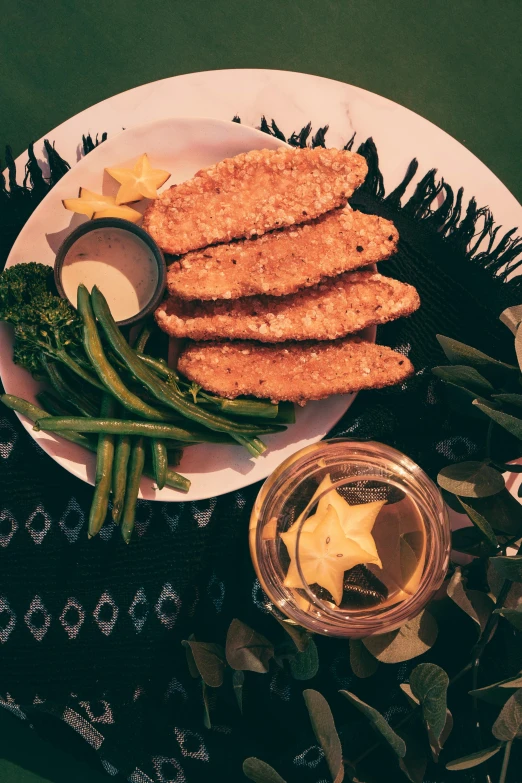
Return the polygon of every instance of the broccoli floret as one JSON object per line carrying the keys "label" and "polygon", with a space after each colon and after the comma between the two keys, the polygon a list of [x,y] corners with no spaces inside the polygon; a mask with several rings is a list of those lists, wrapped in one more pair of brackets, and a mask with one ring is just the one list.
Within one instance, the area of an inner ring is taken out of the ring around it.
{"label": "broccoli floret", "polygon": [[41,355],[64,361],[64,349],[82,352],[81,320],[72,306],[65,300],[54,293],[54,279],[52,267],[35,263],[15,265],[0,275],[0,319],[15,325],[15,336],[13,360],[34,374],[46,373],[41,361]]}
{"label": "broccoli floret", "polygon": [[20,322],[25,314],[25,306],[30,305],[36,297],[53,292],[54,288],[54,277],[53,268],[46,265],[32,262],[25,264],[18,264],[4,271],[0,276],[0,320],[16,324]]}

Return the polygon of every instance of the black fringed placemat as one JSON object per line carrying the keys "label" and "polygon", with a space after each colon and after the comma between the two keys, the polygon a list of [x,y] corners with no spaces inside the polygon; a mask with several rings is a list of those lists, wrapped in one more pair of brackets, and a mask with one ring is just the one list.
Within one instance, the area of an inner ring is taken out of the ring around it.
{"label": "black fringed placemat", "polygon": [[[53,715],[78,732],[91,745],[111,777],[136,783],[244,780],[240,766],[246,756],[257,756],[273,764],[289,782],[318,783],[328,778],[327,764],[314,738],[301,695],[304,685],[320,690],[331,703],[344,747],[371,741],[370,730],[335,695],[340,688],[350,689],[389,716],[399,716],[406,707],[397,685],[421,659],[443,661],[450,674],[462,664],[464,652],[453,646],[451,628],[442,628],[438,641],[427,657],[403,664],[382,666],[370,680],[357,680],[350,668],[347,641],[318,638],[320,673],[306,685],[276,667],[267,675],[247,674],[243,695],[243,716],[237,708],[231,684],[209,693],[212,728],[203,727],[201,686],[189,674],[181,641],[194,632],[198,639],[223,643],[230,621],[236,616],[275,642],[284,632],[270,615],[250,562],[247,539],[248,517],[259,485],[212,500],[171,504],[139,501],[135,542],[126,548],[109,520],[96,540],[87,541],[85,519],[93,490],[57,465],[29,438],[14,415],[2,408],[0,423],[0,705],[29,718],[36,728]],[[522,300],[522,278],[505,279],[522,261],[522,241],[513,230],[501,235],[489,210],[463,198],[431,171],[418,178],[418,163],[413,159],[402,182],[386,194],[374,143],[370,138],[357,149],[369,162],[369,178],[350,201],[353,207],[394,220],[401,237],[398,254],[386,263],[386,273],[418,287],[423,307],[413,316],[385,326],[378,339],[411,357],[418,373],[403,386],[360,394],[333,434],[380,440],[407,453],[431,475],[450,462],[475,457],[483,437],[483,424],[451,414],[441,400],[439,384],[428,369],[444,360],[434,336],[439,331],[508,361],[498,316],[503,309]],[[48,142],[44,143],[51,175],[45,179],[31,147],[23,184],[18,184],[10,150],[6,154],[9,182],[0,179],[0,269],[25,221],[69,166]],[[469,714],[458,698],[452,706],[456,725],[449,742],[452,758],[468,751]],[[313,134],[310,124],[287,140],[294,146],[326,145],[327,125]],[[447,770],[429,763],[425,781],[447,781]],[[387,781],[404,779],[384,757],[382,769]],[[261,129],[284,140],[277,124],[262,119]],[[85,154],[99,142],[88,136],[82,140]],[[406,187],[416,179],[415,195],[404,201]],[[57,721],[54,737],[58,743],[67,740]],[[498,680],[507,662],[498,659]]]}

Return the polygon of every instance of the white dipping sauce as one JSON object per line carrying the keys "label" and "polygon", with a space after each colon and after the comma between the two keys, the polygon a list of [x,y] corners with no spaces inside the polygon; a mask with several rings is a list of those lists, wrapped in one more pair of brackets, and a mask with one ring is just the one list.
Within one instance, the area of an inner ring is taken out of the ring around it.
{"label": "white dipping sauce", "polygon": [[128,231],[116,228],[101,228],[89,232],[78,239],[67,252],[62,269],[62,284],[67,297],[75,307],[77,305],[77,287],[82,282],[90,292],[95,284],[105,296],[115,321],[123,321],[137,314],[150,302],[158,282],[158,270],[157,263],[151,251],[141,239]]}

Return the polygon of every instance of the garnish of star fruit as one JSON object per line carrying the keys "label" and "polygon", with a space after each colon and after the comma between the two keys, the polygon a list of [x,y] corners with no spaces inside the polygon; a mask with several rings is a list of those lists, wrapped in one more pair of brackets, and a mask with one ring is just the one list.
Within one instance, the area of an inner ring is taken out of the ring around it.
{"label": "garnish of star fruit", "polygon": [[[328,505],[333,505],[338,515],[340,523],[347,537],[356,542],[369,556],[365,563],[372,563],[382,569],[382,564],[371,532],[379,513],[387,501],[376,501],[364,504],[351,505],[334,489],[329,473],[323,479],[312,497],[310,503],[323,495],[317,506],[316,512],[307,519],[302,528],[303,532],[313,532],[326,512]],[[304,511],[296,521],[282,536],[290,555],[295,554],[295,549],[298,531],[304,515]]]}
{"label": "garnish of star fruit", "polygon": [[137,201],[143,198],[154,199],[158,197],[157,189],[169,179],[170,173],[166,171],[152,168],[146,152],[138,158],[133,168],[119,167],[106,168],[105,171],[120,184],[115,203],[119,205]]}
{"label": "garnish of star fruit", "polygon": [[89,218],[111,217],[115,217],[128,220],[135,223],[142,218],[142,214],[128,206],[117,206],[115,197],[98,194],[85,188],[80,188],[80,192],[79,197],[75,198],[64,199],[62,202],[65,208],[76,213],[85,215]]}
{"label": "garnish of star fruit", "polygon": [[[299,560],[304,580],[308,585],[317,584],[329,592],[337,605],[342,601],[344,574],[356,565],[368,562],[371,557],[369,553],[362,549],[358,543],[346,537],[337,512],[333,505],[328,505],[325,513],[312,532],[302,532],[299,541]],[[280,535],[288,549],[291,560],[287,575],[284,581],[285,586],[293,588],[303,588],[303,582],[299,574],[296,561],[296,548],[293,535],[287,542],[286,538],[290,531]]]}

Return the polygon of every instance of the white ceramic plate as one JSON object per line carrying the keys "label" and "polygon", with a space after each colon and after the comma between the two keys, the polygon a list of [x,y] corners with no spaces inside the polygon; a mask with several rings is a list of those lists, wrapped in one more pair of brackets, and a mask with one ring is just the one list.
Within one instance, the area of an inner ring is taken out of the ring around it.
{"label": "white ceramic plate", "polygon": [[[56,251],[70,231],[87,218],[64,210],[61,199],[76,195],[80,186],[109,195],[115,195],[118,185],[104,171],[105,167],[131,164],[142,152],[147,152],[154,167],[168,170],[172,175],[165,187],[181,182],[193,176],[199,169],[231,156],[256,148],[278,148],[283,143],[252,128],[225,121],[199,118],[179,118],[162,120],[120,132],[81,160],[61,179],[35,211],[21,232],[9,256],[7,267],[21,262],[36,261],[53,266]],[[184,494],[169,488],[157,491],[151,480],[144,478],[141,483],[141,497],[154,500],[180,501],[208,498],[238,489],[268,476],[280,463],[297,450],[322,439],[340,418],[352,402],[355,395],[333,397],[297,409],[296,423],[280,434],[263,437],[269,448],[258,460],[251,459],[245,449],[235,446],[203,444],[187,448],[178,470],[192,481],[189,493]],[[31,422],[20,416],[25,428],[44,450],[62,466],[81,479],[93,483],[95,457],[80,447],[47,433],[33,431]],[[12,363],[12,331],[3,323],[0,328],[0,372],[6,392],[36,402],[35,396],[41,387],[29,374]],[[374,329],[368,336],[375,339]]]}

